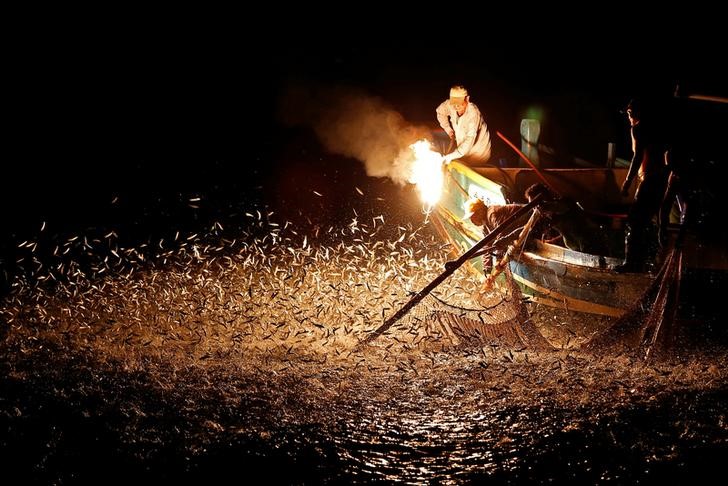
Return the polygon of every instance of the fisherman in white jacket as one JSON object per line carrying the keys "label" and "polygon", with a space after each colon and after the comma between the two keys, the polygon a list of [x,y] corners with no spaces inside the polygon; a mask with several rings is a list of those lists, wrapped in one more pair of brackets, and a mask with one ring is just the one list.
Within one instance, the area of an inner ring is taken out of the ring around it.
{"label": "fisherman in white jacket", "polygon": [[491,145],[490,136],[484,118],[476,105],[471,102],[467,90],[462,86],[453,86],[450,90],[449,99],[441,103],[436,110],[438,122],[451,139],[451,147],[455,147],[453,151],[444,156],[445,164],[457,158],[468,165],[483,165],[489,160],[491,153]]}

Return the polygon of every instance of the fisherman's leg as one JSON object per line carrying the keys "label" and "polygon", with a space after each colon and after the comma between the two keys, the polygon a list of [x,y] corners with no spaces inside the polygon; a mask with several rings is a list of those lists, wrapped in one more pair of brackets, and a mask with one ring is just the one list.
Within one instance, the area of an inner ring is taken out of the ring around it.
{"label": "fisherman's leg", "polygon": [[629,229],[626,235],[625,264],[636,271],[641,271],[644,267],[647,256],[647,247],[646,228],[642,224],[636,225]]}
{"label": "fisherman's leg", "polygon": [[636,235],[634,229],[628,224],[625,232],[624,251],[624,258],[621,264],[616,266],[612,269],[620,273],[629,272],[637,272],[637,266],[635,263],[635,257],[637,250],[635,247],[635,237]]}
{"label": "fisherman's leg", "polygon": [[[635,210],[635,222],[633,228],[640,228],[639,242],[634,243],[641,247],[642,255],[635,255],[635,258],[642,258],[641,263],[646,264],[659,254],[659,248],[664,246],[667,242],[667,226],[669,222],[669,214],[675,194],[670,192],[668,185],[668,173],[663,171],[652,175],[643,181],[639,189],[634,206]],[[669,196],[669,208],[663,208],[668,204],[665,199]],[[657,216],[656,226],[652,223]]]}
{"label": "fisherman's leg", "polygon": [[615,266],[614,270],[618,272],[635,272],[642,271],[646,255],[645,238],[645,223],[644,212],[639,204],[635,203],[630,209],[625,234],[624,258],[622,264]]}

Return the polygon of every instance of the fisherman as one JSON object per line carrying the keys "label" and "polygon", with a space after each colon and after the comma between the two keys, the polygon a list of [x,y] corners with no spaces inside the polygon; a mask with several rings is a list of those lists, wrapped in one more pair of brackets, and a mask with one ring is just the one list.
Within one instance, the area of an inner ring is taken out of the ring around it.
{"label": "fisherman", "polygon": [[471,102],[468,92],[463,86],[458,85],[451,87],[449,98],[440,104],[436,109],[437,120],[450,139],[450,146],[444,156],[445,164],[457,159],[471,165],[483,165],[488,161],[491,155],[491,140],[485,120],[476,104]]}
{"label": "fisherman", "polygon": [[627,197],[633,179],[638,178],[638,183],[633,201],[628,214],[625,242],[624,258],[623,263],[614,267],[616,272],[637,272],[644,271],[648,256],[648,250],[651,243],[647,235],[651,221],[658,212],[665,194],[669,172],[666,165],[665,149],[660,142],[655,125],[643,123],[641,106],[637,100],[632,100],[625,109],[629,121],[633,154],[627,175],[621,189],[622,195]]}
{"label": "fisherman", "polygon": [[683,225],[686,223],[688,211],[687,194],[687,187],[686,178],[690,175],[687,166],[689,162],[689,156],[678,148],[672,147],[665,152],[665,160],[669,173],[665,191],[659,213],[659,231],[658,233],[660,246],[665,247],[668,239],[667,232],[673,210],[673,206],[677,208],[677,216],[679,224]]}
{"label": "fisherman", "polygon": [[[540,194],[544,194],[544,201],[539,207],[540,219],[536,226],[533,230],[534,234],[546,234],[548,230],[552,228],[557,231],[565,246],[571,250],[598,255],[606,255],[608,251],[608,245],[603,237],[604,233],[603,229],[580,209],[576,203],[564,198],[558,198],[542,184],[534,184],[525,191],[526,199],[530,202]],[[525,205],[521,204],[486,205],[484,201],[478,198],[472,198],[466,202],[466,213],[464,217],[470,219],[473,224],[484,227],[484,233],[490,232],[508,217]],[[520,224],[525,224],[526,216]]]}
{"label": "fisherman", "polygon": [[[523,208],[523,204],[486,205],[482,199],[475,197],[465,202],[465,212],[463,219],[468,219],[477,226],[483,227],[483,234],[486,235],[490,233],[503,222],[518,211]],[[500,255],[504,253],[508,245],[512,243],[520,231],[522,226],[528,221],[529,215],[525,214],[518,219],[514,223],[515,230],[511,230],[504,235],[498,235],[491,245],[490,251],[495,255]],[[484,267],[490,269],[492,262],[484,258],[483,263]]]}
{"label": "fisherman", "polygon": [[523,207],[523,204],[488,205],[480,198],[475,197],[468,200],[465,204],[466,211],[463,219],[470,219],[473,224],[484,227],[484,235],[492,232],[496,227]]}

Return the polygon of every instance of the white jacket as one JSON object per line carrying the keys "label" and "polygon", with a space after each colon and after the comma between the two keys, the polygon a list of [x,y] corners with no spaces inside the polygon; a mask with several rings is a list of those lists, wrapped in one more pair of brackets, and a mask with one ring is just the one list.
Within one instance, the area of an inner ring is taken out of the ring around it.
{"label": "white jacket", "polygon": [[461,117],[447,99],[437,107],[436,112],[439,124],[448,134],[454,130],[457,147],[452,153],[454,159],[460,159],[464,162],[474,164],[483,164],[489,160],[491,153],[491,145],[490,136],[484,118],[475,103],[469,102],[463,115]]}

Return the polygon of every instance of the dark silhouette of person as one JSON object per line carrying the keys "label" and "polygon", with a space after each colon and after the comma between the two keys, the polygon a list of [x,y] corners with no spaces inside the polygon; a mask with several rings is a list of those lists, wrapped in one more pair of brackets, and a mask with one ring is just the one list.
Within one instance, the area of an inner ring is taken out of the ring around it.
{"label": "dark silhouette of person", "polygon": [[645,270],[651,242],[648,235],[652,219],[657,215],[664,197],[669,173],[666,165],[664,144],[661,140],[656,126],[651,119],[643,120],[642,106],[638,100],[631,100],[626,109],[626,113],[629,120],[633,154],[627,175],[621,189],[623,196],[627,196],[633,180],[638,179],[635,195],[628,214],[625,236],[624,261],[613,268],[616,272],[640,272]]}
{"label": "dark silhouette of person", "polygon": [[687,179],[689,175],[687,168],[689,161],[688,155],[678,147],[670,147],[665,153],[665,159],[669,172],[665,191],[659,213],[659,241],[661,246],[665,246],[668,239],[667,232],[673,208],[677,207],[678,221],[680,225],[686,224],[688,212],[687,191]]}

